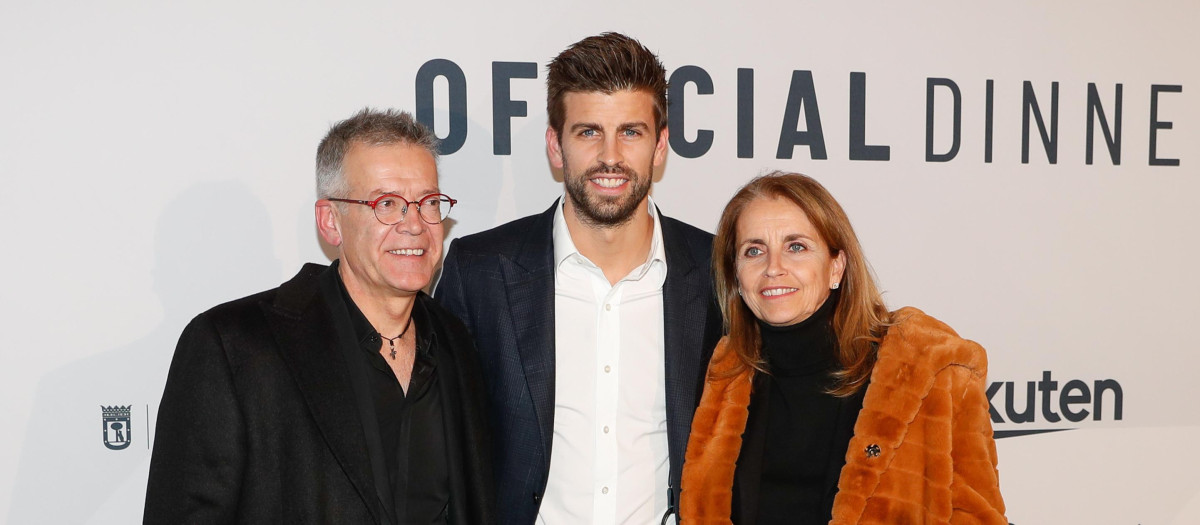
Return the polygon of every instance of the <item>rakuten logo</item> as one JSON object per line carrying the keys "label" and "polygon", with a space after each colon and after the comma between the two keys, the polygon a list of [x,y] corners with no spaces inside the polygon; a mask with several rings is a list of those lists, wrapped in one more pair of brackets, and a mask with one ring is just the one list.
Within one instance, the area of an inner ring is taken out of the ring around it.
{"label": "rakuten logo", "polygon": [[[1041,428],[1006,429],[995,431],[995,437],[1000,438],[1069,430],[1074,427],[1063,427],[1060,423],[1078,423],[1090,417],[1095,421],[1101,421],[1107,416],[1114,420],[1121,420],[1123,416],[1123,390],[1119,382],[1113,379],[1095,380],[1090,383],[1077,379],[1066,381],[1059,390],[1060,383],[1054,379],[1051,371],[1043,371],[1041,381],[1029,381],[1022,384],[1010,381],[991,383],[987,391],[991,419],[994,424],[1013,424],[1035,426]],[[1002,392],[1003,412],[997,409],[998,396]]]}

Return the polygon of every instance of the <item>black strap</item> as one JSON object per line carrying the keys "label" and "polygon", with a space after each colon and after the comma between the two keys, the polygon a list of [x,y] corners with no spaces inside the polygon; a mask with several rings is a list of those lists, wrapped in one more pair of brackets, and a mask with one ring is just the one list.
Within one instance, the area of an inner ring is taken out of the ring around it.
{"label": "black strap", "polygon": [[668,488],[668,507],[660,521],[660,525],[666,525],[669,517],[673,514],[677,515],[676,523],[678,523],[678,511],[676,502],[678,501],[677,496],[677,492],[674,487],[669,485]]}

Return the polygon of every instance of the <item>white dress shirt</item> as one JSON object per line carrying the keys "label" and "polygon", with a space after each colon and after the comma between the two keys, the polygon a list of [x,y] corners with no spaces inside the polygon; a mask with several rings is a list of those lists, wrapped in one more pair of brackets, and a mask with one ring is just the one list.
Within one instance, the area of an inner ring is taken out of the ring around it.
{"label": "white dress shirt", "polygon": [[648,210],[654,221],[652,243],[645,262],[612,286],[600,268],[577,251],[567,227],[561,202],[554,216],[553,237],[555,264],[555,404],[550,474],[538,517],[539,524],[656,524],[667,508],[669,465],[665,393],[663,305],[663,285],[667,272],[660,220],[652,201],[648,200]]}

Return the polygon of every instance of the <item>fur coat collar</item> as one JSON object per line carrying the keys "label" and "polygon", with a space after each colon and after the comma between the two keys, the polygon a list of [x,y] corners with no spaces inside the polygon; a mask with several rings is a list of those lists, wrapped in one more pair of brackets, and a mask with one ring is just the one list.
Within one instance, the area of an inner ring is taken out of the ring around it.
{"label": "fur coat collar", "polygon": [[[839,479],[831,523],[1007,523],[998,481],[997,460],[984,384],[987,368],[985,351],[976,343],[960,338],[950,327],[914,308],[904,308],[894,313],[895,323],[883,338]],[[726,378],[719,377],[737,364],[737,358],[723,339],[714,352],[701,402],[695,414],[683,472],[680,511],[683,525],[730,523],[734,474],[747,420],[753,374],[751,370]]]}

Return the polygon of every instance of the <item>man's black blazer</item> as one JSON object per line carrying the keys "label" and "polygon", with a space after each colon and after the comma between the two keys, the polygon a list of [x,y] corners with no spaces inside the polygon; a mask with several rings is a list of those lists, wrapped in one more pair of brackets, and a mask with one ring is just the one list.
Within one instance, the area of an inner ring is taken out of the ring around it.
{"label": "man's black blazer", "polygon": [[[319,290],[320,273],[337,270],[309,263],[292,279],[276,289],[220,305],[196,317],[184,330],[174,356],[159,411],[148,483],[144,522],[157,524],[204,523],[381,523],[385,518],[373,478],[370,459],[344,353],[340,349],[330,307]],[[429,297],[420,293],[415,306],[431,318],[438,344],[435,355],[444,404],[451,477],[451,520],[460,524],[494,523],[494,496],[479,366],[464,326]]]}
{"label": "man's black blazer", "polygon": [[[474,337],[483,367],[493,439],[499,523],[534,524],[548,477],[553,430],[555,380],[554,261],[552,237],[555,203],[549,210],[502,225],[494,229],[455,240],[449,248],[435,297],[466,324]],[[671,485],[677,494],[687,438],[712,350],[721,335],[721,316],[715,302],[710,275],[711,234],[659,214],[668,270],[663,290],[666,400]]]}

